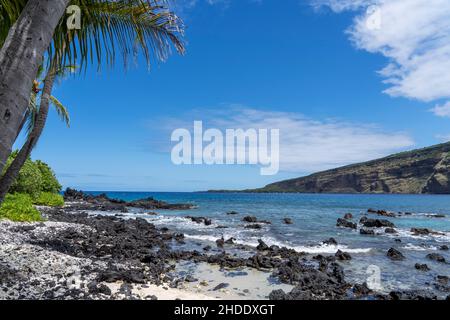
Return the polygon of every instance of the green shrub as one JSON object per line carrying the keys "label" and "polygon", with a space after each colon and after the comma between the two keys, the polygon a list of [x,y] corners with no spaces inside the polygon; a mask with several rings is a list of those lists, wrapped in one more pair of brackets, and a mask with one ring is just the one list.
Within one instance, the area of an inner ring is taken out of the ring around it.
{"label": "green shrub", "polygon": [[43,220],[39,211],[34,208],[32,200],[30,196],[26,194],[8,194],[0,207],[0,219],[8,219],[13,221],[24,222],[41,221]]}
{"label": "green shrub", "polygon": [[50,167],[45,163],[39,160],[38,159],[35,163],[39,169],[42,176],[42,187],[41,191],[43,192],[47,192],[56,194],[60,192],[62,188],[61,184],[58,181],[54,173]]}
{"label": "green shrub", "polygon": [[[30,195],[33,199],[37,199],[42,190],[43,185],[43,181],[41,172],[36,164],[31,159],[27,159],[25,163],[21,169],[16,179],[10,188],[9,193],[24,193]],[[8,160],[9,164],[13,159],[13,154]]]}
{"label": "green shrub", "polygon": [[58,194],[49,192],[42,192],[39,196],[34,202],[34,204],[44,206],[56,207],[60,207],[64,205],[64,200],[62,196]]}
{"label": "green shrub", "polygon": [[[29,158],[22,167],[16,179],[10,188],[9,193],[22,193],[30,195],[35,200],[39,198],[41,192],[46,192],[58,194],[62,188],[51,168],[45,163],[39,160],[33,161]],[[5,172],[17,155],[18,151],[14,151],[9,157],[3,172]]]}

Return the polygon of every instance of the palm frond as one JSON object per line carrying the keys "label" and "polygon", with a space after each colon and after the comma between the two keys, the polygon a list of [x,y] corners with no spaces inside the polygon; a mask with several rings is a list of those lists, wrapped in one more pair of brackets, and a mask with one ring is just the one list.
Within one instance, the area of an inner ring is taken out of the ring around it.
{"label": "palm frond", "polygon": [[2,46],[8,35],[9,31],[11,27],[15,22],[17,20],[26,4],[27,0],[17,0],[13,1],[9,0],[0,0],[0,46]]}
{"label": "palm frond", "polygon": [[[184,25],[181,19],[169,9],[167,0],[72,0],[69,4],[80,6],[81,12],[82,26],[80,30],[68,30],[65,17],[60,22],[55,31],[52,43],[49,48],[47,57],[56,57],[59,66],[80,64],[80,70],[85,70],[88,64],[97,64],[99,68],[103,64],[114,66],[117,55],[121,55],[125,66],[127,66],[130,56],[136,57],[138,51],[142,52],[149,67],[153,62],[166,60],[174,47],[181,55],[185,50],[185,46],[182,40],[184,33]],[[9,30],[20,14],[26,4],[27,0],[0,0],[0,45],[2,45],[7,36]],[[49,66],[51,61],[47,61]]]}
{"label": "palm frond", "polygon": [[186,50],[182,38],[184,30],[183,21],[165,6],[166,1],[124,0],[109,1],[89,0],[74,0],[70,3],[77,5],[81,8],[82,26],[80,30],[67,30],[66,24],[62,22],[57,27],[52,45],[49,50],[49,56],[53,56],[54,52],[62,52],[59,65],[69,65],[80,64],[80,70],[85,70],[88,64],[96,64],[99,68],[103,64],[110,66],[114,65],[118,54],[120,54],[126,68],[131,57],[136,57],[138,52],[142,52],[148,66],[157,61],[163,61],[167,59],[173,46],[181,55]]}
{"label": "palm frond", "polygon": [[70,127],[70,117],[67,109],[56,97],[52,96],[49,97],[51,98],[49,98],[52,105],[54,106],[57,113],[60,118],[67,126],[68,127]]}

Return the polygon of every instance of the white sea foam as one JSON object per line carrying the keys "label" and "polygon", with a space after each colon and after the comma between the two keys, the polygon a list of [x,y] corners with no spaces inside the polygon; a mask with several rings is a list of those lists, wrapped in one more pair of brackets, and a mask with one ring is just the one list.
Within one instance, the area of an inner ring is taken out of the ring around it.
{"label": "white sea foam", "polygon": [[[344,245],[328,245],[324,244],[312,246],[299,246],[293,245],[289,243],[279,241],[271,237],[266,236],[255,238],[256,237],[243,238],[238,234],[224,234],[224,240],[228,239],[232,237],[236,239],[235,241],[236,244],[247,245],[251,247],[257,247],[259,238],[263,241],[269,246],[275,245],[281,247],[285,247],[289,249],[292,249],[298,252],[304,252],[312,254],[334,254],[339,250],[344,251],[350,253],[367,253],[371,251],[371,248],[349,248]],[[216,236],[208,235],[185,235],[186,238],[191,239],[214,242],[218,239]]]}
{"label": "white sea foam", "polygon": [[445,232],[439,231],[439,234],[419,235],[415,234],[409,230],[403,229],[395,229],[397,230],[397,234],[386,234],[387,236],[395,238],[409,238],[421,240],[434,240],[438,242],[450,242],[450,232]]}
{"label": "white sea foam", "polygon": [[422,251],[437,250],[437,247],[433,246],[427,246],[427,247],[415,245],[411,243],[409,243],[404,246],[403,245],[403,249],[415,251]]}

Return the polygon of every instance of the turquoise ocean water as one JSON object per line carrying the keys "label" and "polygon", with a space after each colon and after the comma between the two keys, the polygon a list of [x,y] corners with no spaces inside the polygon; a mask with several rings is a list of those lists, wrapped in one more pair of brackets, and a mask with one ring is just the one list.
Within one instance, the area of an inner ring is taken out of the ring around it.
{"label": "turquoise ocean water", "polygon": [[[218,237],[235,238],[238,243],[256,246],[258,238],[264,240],[267,244],[285,246],[312,254],[333,254],[339,249],[350,253],[354,259],[344,265],[347,277],[360,283],[367,279],[369,266],[376,266],[380,271],[381,282],[384,290],[401,289],[426,289],[441,295],[446,293],[435,290],[434,284],[437,275],[450,276],[450,265],[427,260],[426,255],[433,252],[441,254],[450,262],[450,253],[439,249],[444,245],[450,246],[450,195],[339,195],[317,194],[263,194],[215,193],[105,192],[111,197],[126,200],[132,200],[149,197],[173,203],[191,203],[196,205],[195,209],[183,211],[157,211],[159,216],[148,216],[144,210],[132,210],[126,215],[130,217],[143,217],[158,226],[163,226],[185,233],[187,240],[197,245],[213,244]],[[336,227],[336,220],[346,213],[352,213],[356,222],[370,208],[398,212],[407,212],[412,214],[394,218],[378,217],[374,215],[369,215],[373,218],[387,219],[395,223],[398,234],[385,234],[384,229],[376,230],[381,234],[376,236],[359,235],[359,230],[353,230]],[[241,220],[246,215],[254,215],[260,220],[270,220],[272,224],[263,226],[262,230],[249,230]],[[442,232],[442,235],[426,236],[415,236],[409,231],[413,227],[427,228]],[[399,249],[407,258],[402,261],[391,261],[386,256],[386,251],[392,247]],[[213,224],[209,226],[194,223],[184,217],[188,215],[212,218]],[[414,268],[415,263],[427,263],[431,272],[421,272]],[[327,246],[320,242],[331,237],[338,241],[338,246]],[[281,220],[287,216],[295,222],[288,226]],[[446,218],[431,218],[428,214],[445,214]],[[225,215],[229,211],[237,211],[240,215]],[[226,229],[220,229],[216,226],[226,226]],[[91,192],[96,195],[102,192]]]}

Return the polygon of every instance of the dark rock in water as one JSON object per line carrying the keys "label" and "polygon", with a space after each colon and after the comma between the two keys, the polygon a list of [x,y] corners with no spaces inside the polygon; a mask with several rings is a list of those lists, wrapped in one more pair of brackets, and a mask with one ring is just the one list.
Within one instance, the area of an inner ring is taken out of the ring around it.
{"label": "dark rock in water", "polygon": [[446,245],[442,245],[439,249],[443,251],[448,251],[449,249],[450,248]]}
{"label": "dark rock in water", "polygon": [[393,248],[390,248],[387,253],[387,256],[392,260],[397,261],[405,259],[405,258],[401,252]]}
{"label": "dark rock in water", "polygon": [[189,283],[196,282],[199,280],[190,275],[187,275],[184,280],[186,282],[191,282]]}
{"label": "dark rock in water", "polygon": [[225,244],[230,244],[230,245],[234,244],[234,242],[236,239],[232,237],[225,241]]}
{"label": "dark rock in water", "polygon": [[447,216],[443,214],[428,214],[425,216],[432,218],[444,218]]}
{"label": "dark rock in water", "polygon": [[208,218],[204,217],[198,217],[188,216],[185,218],[189,219],[194,222],[199,224],[203,224],[207,226],[211,225],[212,224],[212,220]]}
{"label": "dark rock in water", "polygon": [[242,219],[245,222],[251,223],[255,223],[257,222],[257,218],[254,216],[247,216]]}
{"label": "dark rock in water", "polygon": [[385,227],[395,228],[395,225],[391,222],[387,220],[379,219],[371,219],[366,217],[362,217],[364,218],[361,218],[360,223],[364,225],[366,227],[374,227],[378,228]]}
{"label": "dark rock in water", "polygon": [[284,223],[289,225],[292,224],[293,224],[293,222],[291,218],[284,218],[283,221]]}
{"label": "dark rock in water", "polygon": [[337,245],[338,243],[335,239],[331,237],[331,238],[328,239],[323,241],[322,243],[326,245]]}
{"label": "dark rock in water", "polygon": [[155,212],[147,212],[146,215],[155,216],[159,214]]}
{"label": "dark rock in water", "polygon": [[262,229],[262,226],[259,224],[252,224],[250,225],[246,225],[245,228],[248,229]]}
{"label": "dark rock in water", "polygon": [[444,263],[446,262],[445,258],[441,255],[436,253],[431,253],[426,256],[429,260],[432,260],[440,263]]}
{"label": "dark rock in water", "polygon": [[203,250],[205,251],[209,251],[213,248],[212,247],[208,245],[204,247]]}
{"label": "dark rock in water", "polygon": [[254,216],[247,216],[243,218],[242,221],[249,223],[258,223],[271,224],[271,222],[266,220],[259,220]]}
{"label": "dark rock in water", "polygon": [[338,260],[345,261],[350,260],[352,259],[350,254],[346,252],[344,252],[340,250],[338,250],[335,255],[335,256]]}
{"label": "dark rock in water", "polygon": [[223,237],[220,239],[216,240],[216,243],[217,247],[222,248],[223,248],[223,247],[225,243],[225,241]]}
{"label": "dark rock in water", "polygon": [[375,235],[375,232],[374,231],[369,229],[361,228],[360,230],[360,234],[363,235]]}
{"label": "dark rock in water", "polygon": [[175,233],[173,236],[174,239],[179,242],[183,242],[181,241],[185,238],[184,234],[180,233]]}
{"label": "dark rock in water", "polygon": [[428,235],[432,232],[428,229],[424,228],[411,228],[411,232],[416,235]]}
{"label": "dark rock in water", "polygon": [[397,232],[394,228],[386,228],[385,231],[385,233],[394,234],[398,233]]}
{"label": "dark rock in water", "polygon": [[152,210],[153,209],[177,210],[184,210],[191,209],[195,206],[191,204],[170,204],[163,201],[156,200],[151,197],[147,198],[133,201],[127,203],[127,206],[132,207]]}
{"label": "dark rock in water", "polygon": [[269,250],[269,248],[265,242],[260,239],[258,239],[258,243],[259,243],[257,247],[255,248],[259,251],[264,251]]}
{"label": "dark rock in water", "polygon": [[415,235],[443,235],[442,233],[438,232],[425,228],[411,228],[411,232]]}
{"label": "dark rock in water", "polygon": [[338,221],[337,222],[336,226],[340,227],[344,227],[354,229],[358,228],[357,227],[356,223],[351,222],[341,218],[340,218],[336,220]]}
{"label": "dark rock in water", "polygon": [[350,213],[346,213],[343,218],[347,220],[352,219],[353,219],[353,215]]}
{"label": "dark rock in water", "polygon": [[220,284],[213,288],[213,289],[211,290],[216,291],[229,287],[229,284],[227,283],[220,283]]}
{"label": "dark rock in water", "polygon": [[422,271],[429,271],[430,269],[427,264],[422,264],[416,263],[415,265],[415,269]]}
{"label": "dark rock in water", "polygon": [[397,238],[393,241],[400,243],[402,242],[402,240],[398,238]]}
{"label": "dark rock in water", "polygon": [[372,291],[368,286],[366,282],[362,283],[364,284],[355,284],[353,287],[353,293],[357,296],[366,296],[372,293]]}
{"label": "dark rock in water", "polygon": [[436,279],[438,282],[438,283],[446,285],[449,283],[449,277],[447,276],[442,275],[438,275],[436,278]]}
{"label": "dark rock in water", "polygon": [[381,216],[392,217],[396,217],[396,214],[392,212],[389,212],[384,210],[380,210],[368,209],[368,213],[376,214]]}
{"label": "dark rock in water", "polygon": [[231,211],[226,213],[228,215],[235,215],[239,214],[239,213],[235,211]]}

